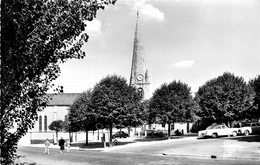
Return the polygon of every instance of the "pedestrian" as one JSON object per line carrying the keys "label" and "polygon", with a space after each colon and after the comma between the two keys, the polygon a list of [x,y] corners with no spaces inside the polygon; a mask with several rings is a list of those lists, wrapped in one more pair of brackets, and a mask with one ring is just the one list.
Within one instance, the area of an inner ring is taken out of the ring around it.
{"label": "pedestrian", "polygon": [[65,144],[67,154],[68,153],[70,152],[70,141],[68,139]]}
{"label": "pedestrian", "polygon": [[60,140],[59,139],[60,152],[61,154],[62,152],[63,154],[65,141],[62,136]]}
{"label": "pedestrian", "polygon": [[50,143],[48,139],[47,138],[44,144],[45,146],[45,151],[44,152],[45,154],[49,154],[49,149]]}

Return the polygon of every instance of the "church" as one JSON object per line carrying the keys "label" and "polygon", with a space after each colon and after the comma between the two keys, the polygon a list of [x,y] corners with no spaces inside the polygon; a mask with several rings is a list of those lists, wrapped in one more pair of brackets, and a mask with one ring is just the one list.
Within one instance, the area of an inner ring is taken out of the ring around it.
{"label": "church", "polygon": [[[56,136],[54,131],[49,130],[48,126],[53,122],[51,121],[60,120],[65,121],[68,117],[68,111],[70,106],[80,93],[59,93],[57,94],[48,94],[51,99],[48,104],[44,111],[38,113],[38,119],[35,123],[33,129],[29,130],[27,134],[20,140],[18,145],[23,145],[43,143],[46,138],[47,138],[54,142],[57,142]],[[141,34],[141,25],[139,15],[137,11],[137,18],[135,32],[134,37],[133,52],[131,69],[130,82],[129,84],[136,87],[140,93],[142,93],[144,99],[149,99],[151,96],[150,89],[150,83],[148,71],[145,64],[145,60],[144,47]],[[69,132],[59,132],[59,137],[62,137],[66,139],[70,138],[72,142],[79,141],[85,141],[85,133],[79,132],[72,134],[67,133]],[[99,139],[99,132],[95,131],[95,132],[89,134],[89,139],[94,141]],[[163,126],[159,124],[152,124],[150,129],[161,130],[165,130],[166,126]],[[186,124],[175,123],[175,128],[182,130],[186,130]],[[130,136],[136,133],[132,131]]]}
{"label": "church", "polygon": [[137,11],[137,20],[136,25],[134,42],[133,51],[132,64],[131,68],[130,83],[131,86],[135,86],[138,90],[140,92],[143,94],[144,99],[149,99],[150,97],[150,92],[149,87],[150,85],[148,71],[146,68],[145,61],[144,46],[142,40],[141,31],[141,27],[139,18],[139,14]]}

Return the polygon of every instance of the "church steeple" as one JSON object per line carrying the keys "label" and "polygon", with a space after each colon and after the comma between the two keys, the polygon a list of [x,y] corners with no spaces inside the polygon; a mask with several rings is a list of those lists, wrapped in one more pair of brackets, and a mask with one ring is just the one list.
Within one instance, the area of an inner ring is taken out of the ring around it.
{"label": "church steeple", "polygon": [[131,73],[130,80],[130,85],[136,86],[140,92],[142,92],[145,98],[147,99],[149,96],[149,79],[148,70],[146,69],[145,62],[145,57],[144,48],[142,40],[141,31],[141,27],[139,15],[139,13],[137,10],[137,17],[135,33],[134,40],[133,52],[132,63]]}

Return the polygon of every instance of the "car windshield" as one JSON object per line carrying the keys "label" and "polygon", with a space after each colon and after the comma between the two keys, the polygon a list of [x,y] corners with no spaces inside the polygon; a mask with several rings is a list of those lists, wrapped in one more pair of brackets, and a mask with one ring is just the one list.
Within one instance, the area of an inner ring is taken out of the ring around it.
{"label": "car windshield", "polygon": [[205,129],[207,130],[212,129],[217,125],[212,125],[210,126],[209,126]]}

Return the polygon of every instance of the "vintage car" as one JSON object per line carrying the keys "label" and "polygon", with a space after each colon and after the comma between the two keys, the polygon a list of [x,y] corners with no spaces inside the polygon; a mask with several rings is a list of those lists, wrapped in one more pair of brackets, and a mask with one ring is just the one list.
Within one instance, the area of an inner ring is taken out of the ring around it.
{"label": "vintage car", "polygon": [[217,123],[213,124],[207,127],[206,130],[199,131],[198,136],[201,137],[210,137],[217,138],[219,136],[228,136],[232,135],[233,136],[237,136],[238,132],[238,129],[240,128],[230,128],[228,127],[224,124],[215,124]]}
{"label": "vintage car", "polygon": [[113,140],[115,138],[123,138],[121,137],[126,138],[129,136],[127,133],[126,133],[122,131],[119,131],[114,134],[112,136]]}
{"label": "vintage car", "polygon": [[258,122],[247,122],[245,123],[241,123],[241,127],[239,129],[239,133],[242,134],[246,135],[247,136],[250,134],[259,134],[260,132],[260,123]]}

